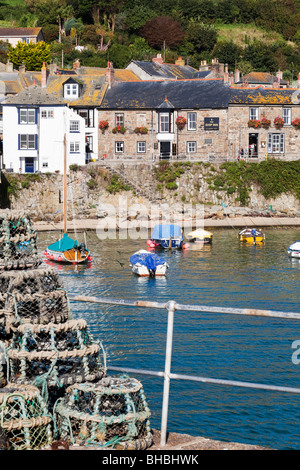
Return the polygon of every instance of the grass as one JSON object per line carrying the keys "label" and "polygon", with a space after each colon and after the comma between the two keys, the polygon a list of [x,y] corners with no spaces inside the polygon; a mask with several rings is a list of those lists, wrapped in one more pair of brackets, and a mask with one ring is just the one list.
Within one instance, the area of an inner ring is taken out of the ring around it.
{"label": "grass", "polygon": [[245,47],[247,43],[253,41],[254,39],[270,44],[277,41],[284,41],[283,37],[279,33],[272,31],[268,32],[258,27],[254,24],[221,24],[215,26],[218,31],[218,41],[232,41],[238,45]]}

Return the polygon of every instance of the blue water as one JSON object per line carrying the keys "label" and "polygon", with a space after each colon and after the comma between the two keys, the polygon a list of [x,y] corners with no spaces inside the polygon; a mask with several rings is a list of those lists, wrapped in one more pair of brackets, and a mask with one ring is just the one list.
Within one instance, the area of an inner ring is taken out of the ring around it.
{"label": "blue water", "polygon": [[[92,266],[82,267],[53,265],[58,270],[68,293],[112,297],[120,299],[162,301],[174,300],[180,303],[300,312],[299,295],[300,261],[287,258],[287,246],[300,238],[300,229],[266,229],[266,243],[260,246],[245,246],[238,241],[237,230],[214,230],[214,244],[201,250],[162,252],[170,267],[166,278],[157,279],[137,278],[129,267],[129,256],[138,249],[146,247],[145,240],[99,240],[94,232],[87,232],[88,244],[94,258]],[[173,373],[291,387],[300,387],[300,366],[292,363],[292,342],[300,339],[300,321],[235,315],[175,311],[172,365]],[[170,387],[168,431],[177,432],[214,439],[259,445],[279,449],[300,449],[300,395],[173,380]],[[92,335],[103,342],[109,365],[159,371],[163,371],[167,328],[167,311],[161,310],[71,302],[74,317],[86,319]],[[162,379],[135,374],[142,382],[151,412],[151,427],[160,429],[163,383]],[[53,240],[54,234],[39,233],[38,243],[41,252]]]}

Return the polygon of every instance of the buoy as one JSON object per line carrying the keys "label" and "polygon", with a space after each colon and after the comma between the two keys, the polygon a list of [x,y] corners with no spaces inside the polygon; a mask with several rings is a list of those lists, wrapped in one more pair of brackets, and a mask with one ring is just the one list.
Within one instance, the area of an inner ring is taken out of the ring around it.
{"label": "buoy", "polygon": [[151,239],[147,240],[146,244],[150,247],[151,245],[152,247],[153,243]]}
{"label": "buoy", "polygon": [[92,261],[93,257],[92,259],[92,256],[88,255],[87,259],[88,261]]}
{"label": "buoy", "polygon": [[186,243],[182,245],[183,250],[184,249],[188,249],[190,247],[189,243]]}
{"label": "buoy", "polygon": [[59,255],[57,259],[60,263],[63,259],[61,255]]}
{"label": "buoy", "polygon": [[53,260],[54,260],[54,255],[52,255],[54,254],[50,255],[50,259]]}

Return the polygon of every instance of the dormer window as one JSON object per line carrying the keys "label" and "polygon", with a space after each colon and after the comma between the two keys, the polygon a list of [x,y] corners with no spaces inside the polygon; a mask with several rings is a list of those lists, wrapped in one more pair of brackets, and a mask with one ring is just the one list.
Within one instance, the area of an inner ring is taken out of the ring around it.
{"label": "dormer window", "polygon": [[64,97],[67,98],[78,98],[79,96],[79,85],[75,83],[68,83],[64,85]]}

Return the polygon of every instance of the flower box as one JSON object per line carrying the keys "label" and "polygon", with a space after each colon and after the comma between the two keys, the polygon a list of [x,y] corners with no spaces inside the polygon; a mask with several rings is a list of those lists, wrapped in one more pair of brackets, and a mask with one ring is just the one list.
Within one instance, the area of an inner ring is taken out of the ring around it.
{"label": "flower box", "polygon": [[117,127],[116,125],[116,127],[112,129],[112,131],[114,134],[118,133],[125,134],[126,130],[127,129],[123,126],[118,125]]}
{"label": "flower box", "polygon": [[144,126],[140,126],[142,127],[137,127],[134,129],[134,133],[139,134],[146,134],[148,133],[148,129]]}
{"label": "flower box", "polygon": [[280,129],[283,127],[284,123],[284,122],[283,118],[279,117],[276,117],[274,120],[274,124],[275,128]]}
{"label": "flower box", "polygon": [[109,124],[107,120],[103,120],[99,122],[99,128],[102,130],[104,130],[108,128],[109,126]]}
{"label": "flower box", "polygon": [[300,118],[295,118],[292,122],[292,126],[296,129],[300,129]]}
{"label": "flower box", "polygon": [[256,119],[252,119],[248,121],[248,127],[251,128],[260,128],[261,126],[261,120]]}
{"label": "flower box", "polygon": [[261,127],[265,128],[263,129],[268,129],[270,127],[271,123],[272,122],[268,119],[264,117],[261,120]]}
{"label": "flower box", "polygon": [[179,130],[181,130],[185,127],[186,123],[186,118],[185,118],[182,116],[178,116],[176,120],[176,124]]}

